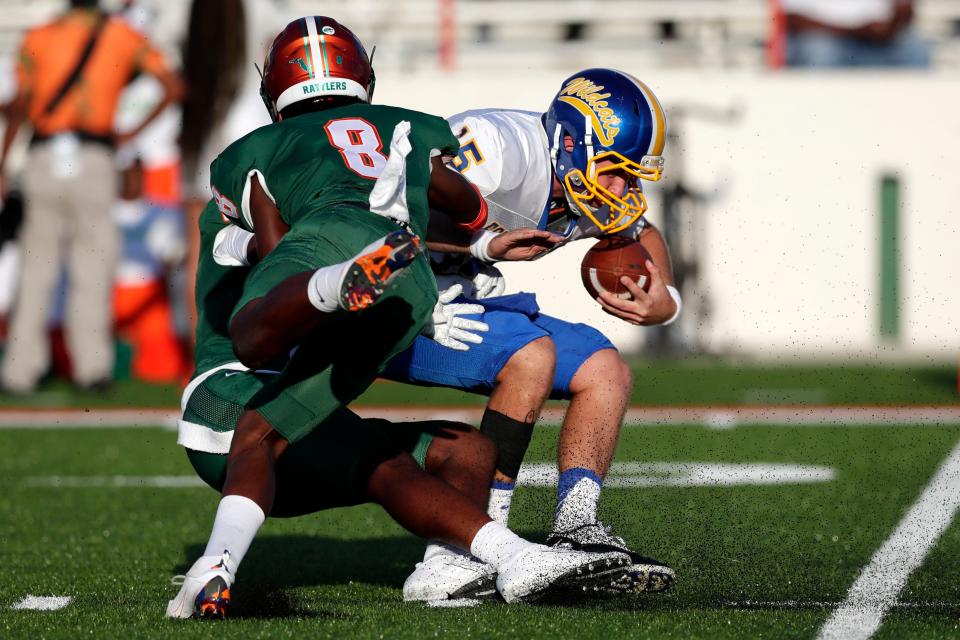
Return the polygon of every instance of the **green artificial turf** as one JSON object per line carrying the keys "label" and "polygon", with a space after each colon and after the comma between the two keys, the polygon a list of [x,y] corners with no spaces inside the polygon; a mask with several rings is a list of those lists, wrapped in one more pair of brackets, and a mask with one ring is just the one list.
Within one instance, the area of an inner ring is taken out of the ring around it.
{"label": "green artificial turf", "polygon": [[[487,604],[472,609],[436,610],[401,603],[400,585],[422,553],[422,543],[400,529],[376,506],[360,506],[292,520],[268,520],[246,558],[234,586],[236,618],[220,624],[164,620],[161,613],[175,590],[169,576],[183,572],[202,551],[219,496],[207,488],[57,488],[36,485],[51,477],[188,475],[192,473],[171,432],[158,429],[70,430],[0,430],[0,638],[152,637],[311,638],[317,637],[404,638],[812,638],[960,437],[960,428],[904,427],[740,427],[723,431],[690,426],[626,428],[617,455],[618,461],[818,464],[836,470],[836,478],[823,483],[755,486],[609,488],[604,491],[600,516],[640,551],[673,564],[679,576],[674,592],[577,603],[534,605]],[[955,634],[960,577],[955,561],[960,548],[960,527],[953,525],[911,581],[877,637],[940,638]],[[511,525],[529,538],[542,539],[550,527],[554,489],[522,487],[517,491]],[[61,611],[12,611],[11,605],[26,595],[74,595],[74,602]],[[539,427],[527,460],[551,462],[558,428]]]}
{"label": "green artificial turf", "polygon": [[[634,358],[630,360],[634,378],[633,404],[650,406],[827,404],[850,405],[914,405],[958,403],[957,368],[952,364],[877,366],[832,364],[810,365],[763,365],[735,364],[705,360],[642,360]],[[151,385],[131,380],[120,381],[105,394],[78,393],[61,379],[44,384],[37,393],[22,396],[0,395],[0,408],[22,408],[175,407],[179,405],[180,387],[176,385]],[[483,406],[486,397],[451,389],[418,387],[386,381],[378,381],[355,402],[359,405],[406,405]]]}

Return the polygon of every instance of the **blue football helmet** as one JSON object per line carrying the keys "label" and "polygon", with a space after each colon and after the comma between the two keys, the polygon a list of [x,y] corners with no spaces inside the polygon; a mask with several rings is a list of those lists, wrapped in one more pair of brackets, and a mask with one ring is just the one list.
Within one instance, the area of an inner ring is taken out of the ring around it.
{"label": "blue football helmet", "polygon": [[[544,115],[544,127],[549,140],[554,170],[564,189],[568,202],[575,214],[587,216],[603,233],[613,233],[629,227],[647,211],[647,204],[638,179],[657,181],[661,178],[663,167],[662,153],[665,141],[666,122],[663,110],[657,98],[649,88],[631,75],[611,69],[596,68],[584,70],[566,79]],[[621,197],[599,185],[598,179],[603,173],[621,171],[629,176],[627,190]],[[566,151],[565,135],[573,139],[573,151]],[[611,166],[597,167],[603,161],[613,161]]]}

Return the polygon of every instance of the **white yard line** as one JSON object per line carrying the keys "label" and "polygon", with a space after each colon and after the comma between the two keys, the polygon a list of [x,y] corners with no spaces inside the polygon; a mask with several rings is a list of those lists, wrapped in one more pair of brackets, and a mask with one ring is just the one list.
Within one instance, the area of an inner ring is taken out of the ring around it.
{"label": "white yard line", "polygon": [[0,430],[9,429],[78,429],[101,428],[153,428],[160,427],[176,429],[179,413],[168,409],[68,409],[52,410],[38,409],[36,410],[0,410]]}
{"label": "white yard line", "polygon": [[[724,603],[727,607],[739,609],[819,609],[828,608],[832,609],[844,603],[833,601],[799,601],[795,600],[777,601],[748,601],[731,601]],[[895,602],[889,608],[894,609],[948,609],[953,610],[957,607],[955,602]]]}
{"label": "white yard line", "polygon": [[73,488],[179,488],[203,487],[207,486],[199,477],[184,475],[149,476],[129,476],[116,475],[112,476],[33,476],[23,479],[23,485],[30,487]]}
{"label": "white yard line", "polygon": [[51,611],[63,609],[73,601],[73,596],[38,596],[28,595],[19,601],[13,604],[11,608],[17,610],[36,610]]}
{"label": "white yard line", "polygon": [[[695,487],[784,485],[829,482],[835,479],[837,473],[833,468],[802,465],[758,463],[650,462],[617,462],[612,465],[605,482],[606,486],[618,488],[657,487]],[[61,488],[186,488],[207,486],[199,477],[184,475],[132,476],[119,475],[105,476],[28,476],[21,481],[26,487]],[[524,486],[557,486],[558,474],[555,462],[531,462],[523,464],[517,483]]]}
{"label": "white yard line", "polygon": [[896,604],[900,592],[906,584],[910,576],[922,563],[927,554],[950,524],[960,506],[960,442],[941,465],[934,476],[892,534],[876,552],[850,589],[846,600],[830,617],[818,634],[818,640],[867,640],[878,630],[887,611]]}
{"label": "white yard line", "polygon": [[[747,424],[767,426],[846,426],[850,425],[881,426],[897,425],[940,426],[960,424],[960,405],[906,407],[850,406],[650,407],[630,407],[625,418],[625,426],[701,425],[721,429]],[[72,410],[0,410],[0,429],[166,428],[175,430],[179,414],[176,410],[160,409],[76,409]],[[483,407],[437,407],[411,406],[361,407],[352,408],[363,417],[380,417],[397,421],[430,420],[449,420],[478,424],[483,412]],[[563,420],[563,407],[549,407],[543,413],[540,424],[558,424]]]}

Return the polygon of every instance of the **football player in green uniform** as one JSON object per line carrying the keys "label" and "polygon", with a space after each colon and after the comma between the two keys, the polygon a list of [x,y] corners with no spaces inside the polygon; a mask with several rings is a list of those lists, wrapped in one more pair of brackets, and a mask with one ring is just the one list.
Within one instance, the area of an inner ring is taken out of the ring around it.
{"label": "football player in green uniform", "polygon": [[[408,110],[368,105],[374,79],[366,53],[353,33],[329,18],[311,17],[292,22],[276,39],[267,58],[264,81],[265,98],[277,121],[232,144],[211,167],[215,201],[224,217],[250,230],[270,234],[262,227],[280,220],[290,230],[247,276],[229,326],[234,350],[244,364],[258,370],[275,363],[277,350],[294,352],[277,374],[260,378],[242,413],[234,418],[225,470],[200,471],[223,495],[206,552],[186,574],[181,591],[168,607],[168,616],[187,617],[197,609],[219,616],[240,561],[267,513],[283,513],[276,499],[282,480],[276,461],[293,450],[309,451],[314,432],[320,443],[326,441],[328,420],[353,420],[338,411],[371,383],[388,359],[408,345],[430,318],[437,299],[436,284],[420,248],[431,207],[468,229],[478,228],[486,219],[485,202],[467,181],[443,165],[439,156],[456,153],[458,145],[443,120]],[[471,551],[498,570],[497,588],[507,601],[529,599],[562,582],[611,579],[625,560],[625,555],[559,551],[528,543],[486,516],[484,510],[450,485],[422,473],[409,454],[411,439],[385,437],[401,461],[403,482],[383,484],[386,495],[376,495],[411,530]],[[346,466],[333,472],[350,485],[357,467]],[[390,135],[389,155],[384,154],[382,139]],[[325,464],[306,454],[316,470]]]}

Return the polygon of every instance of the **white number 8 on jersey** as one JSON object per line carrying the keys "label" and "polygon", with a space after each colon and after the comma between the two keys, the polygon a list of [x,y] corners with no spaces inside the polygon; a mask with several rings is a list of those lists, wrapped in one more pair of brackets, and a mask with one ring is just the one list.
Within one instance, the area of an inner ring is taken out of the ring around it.
{"label": "white number 8 on jersey", "polygon": [[331,145],[339,150],[347,166],[356,173],[366,178],[375,179],[379,177],[387,161],[387,157],[381,152],[382,142],[375,127],[367,121],[360,118],[343,118],[329,121],[324,127]]}

